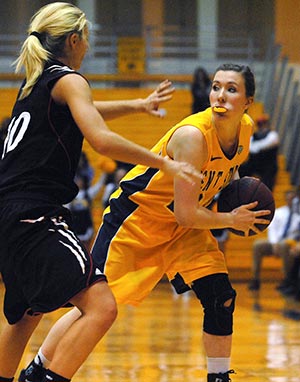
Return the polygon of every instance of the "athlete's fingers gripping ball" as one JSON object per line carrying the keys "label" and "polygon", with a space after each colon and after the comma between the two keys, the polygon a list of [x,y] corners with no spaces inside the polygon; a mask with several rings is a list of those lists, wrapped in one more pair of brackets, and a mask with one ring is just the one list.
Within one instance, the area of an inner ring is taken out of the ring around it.
{"label": "athlete's fingers gripping ball", "polygon": [[[253,177],[245,177],[233,181],[225,188],[221,191],[218,200],[218,212],[229,212],[242,205],[248,204],[253,202],[258,201],[257,206],[252,211],[269,210],[272,212],[268,215],[264,216],[264,219],[269,219],[269,224],[254,224],[261,232],[265,230],[272,220],[275,212],[275,204],[272,192],[270,190],[265,184],[258,179]],[[245,236],[244,232],[230,228],[229,229],[230,231],[240,236]],[[250,229],[249,236],[252,236],[258,233]]]}

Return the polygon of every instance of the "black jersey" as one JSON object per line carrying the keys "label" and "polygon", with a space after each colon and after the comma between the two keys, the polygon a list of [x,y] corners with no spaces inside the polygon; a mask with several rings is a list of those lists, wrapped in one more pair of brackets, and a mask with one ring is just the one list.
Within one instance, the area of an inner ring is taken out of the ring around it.
{"label": "black jersey", "polygon": [[78,189],[73,180],[79,160],[83,141],[83,136],[75,122],[68,107],[55,103],[51,95],[51,90],[58,79],[71,73],[80,74],[58,61],[50,61],[45,67],[43,73],[34,87],[30,95],[21,100],[17,100],[14,106],[8,132],[0,162],[0,198],[26,197],[47,199],[55,203],[64,204],[69,202],[76,196]]}

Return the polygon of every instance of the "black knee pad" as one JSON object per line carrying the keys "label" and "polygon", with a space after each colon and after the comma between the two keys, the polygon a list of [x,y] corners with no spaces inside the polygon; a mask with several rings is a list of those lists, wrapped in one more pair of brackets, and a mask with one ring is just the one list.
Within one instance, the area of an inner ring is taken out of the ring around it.
{"label": "black knee pad", "polygon": [[182,294],[186,292],[191,290],[191,288],[185,283],[183,278],[182,277],[179,273],[177,273],[174,278],[170,281],[174,288],[177,293],[178,294]]}
{"label": "black knee pad", "polygon": [[[196,280],[192,284],[192,288],[204,308],[204,315],[203,328],[204,332],[214,335],[221,335],[219,336],[231,335],[233,330],[233,314],[235,306],[236,291],[232,287],[227,274],[215,274]],[[229,306],[224,305],[227,301],[231,301]]]}

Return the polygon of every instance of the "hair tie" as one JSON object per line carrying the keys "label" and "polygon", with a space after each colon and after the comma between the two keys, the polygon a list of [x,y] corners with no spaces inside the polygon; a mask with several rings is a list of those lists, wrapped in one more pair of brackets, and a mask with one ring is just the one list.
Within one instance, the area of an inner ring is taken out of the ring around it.
{"label": "hair tie", "polygon": [[40,33],[35,31],[33,31],[29,34],[35,36],[37,38],[38,38],[39,41],[42,45],[42,37]]}

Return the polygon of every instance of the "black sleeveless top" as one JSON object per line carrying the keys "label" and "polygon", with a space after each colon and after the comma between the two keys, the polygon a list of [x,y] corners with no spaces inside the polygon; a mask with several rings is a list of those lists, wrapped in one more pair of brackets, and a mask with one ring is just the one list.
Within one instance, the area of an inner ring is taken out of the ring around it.
{"label": "black sleeveless top", "polygon": [[41,76],[29,96],[21,100],[17,100],[13,109],[8,135],[5,141],[0,166],[0,200],[16,198],[45,199],[54,203],[65,204],[69,202],[76,196],[78,189],[73,180],[79,160],[83,141],[83,135],[75,123],[68,107],[55,103],[50,93],[57,80],[63,76],[72,73],[80,74],[74,71],[60,62],[51,60],[46,66]]}

